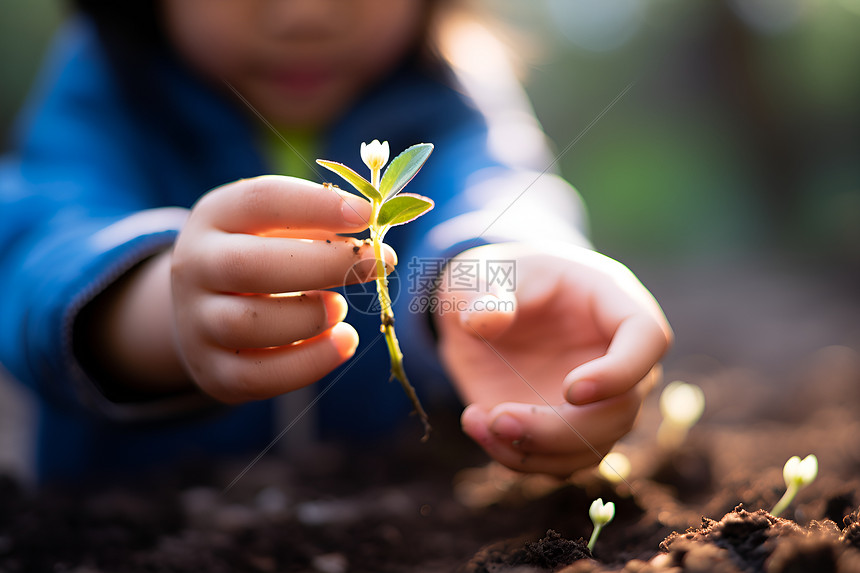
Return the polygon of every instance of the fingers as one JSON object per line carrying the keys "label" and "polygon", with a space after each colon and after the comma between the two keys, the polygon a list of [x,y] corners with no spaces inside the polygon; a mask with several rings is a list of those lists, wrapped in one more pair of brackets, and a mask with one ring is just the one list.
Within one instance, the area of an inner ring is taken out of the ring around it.
{"label": "fingers", "polygon": [[370,203],[360,197],[329,186],[324,186],[308,181],[290,177],[269,175],[234,182],[214,190],[204,196],[193,209],[214,227],[224,232],[259,234],[281,229],[324,229],[334,232],[357,232],[367,227],[371,212]]}
{"label": "fingers", "polygon": [[[376,261],[372,245],[346,237],[326,241],[272,237],[260,237],[252,235],[218,233],[210,237],[209,248],[203,250],[195,260],[190,262],[199,270],[200,282],[215,291],[238,293],[280,293],[322,289],[371,280],[376,277]],[[383,256],[390,267],[396,264],[396,255],[390,247],[383,245]]]}
{"label": "fingers", "polygon": [[572,404],[588,404],[624,393],[645,377],[667,350],[671,341],[671,333],[668,329],[668,325],[645,313],[639,313],[624,319],[618,326],[605,354],[573,369],[565,378],[563,385],[566,399]]}
{"label": "fingers", "polygon": [[[341,295],[319,290],[376,278],[377,264],[372,245],[336,234],[365,230],[372,209],[365,199],[325,186],[289,177],[267,176],[235,182],[211,191],[198,201],[177,240],[170,259],[176,343],[185,369],[203,391],[219,400],[230,403],[269,398],[313,383],[353,355],[359,339],[354,329],[343,322],[347,307]],[[396,255],[385,245],[382,254],[386,267],[396,265]]]}
{"label": "fingers", "polygon": [[597,464],[613,445],[631,429],[644,399],[660,378],[662,368],[656,367],[632,389],[619,396],[585,406],[576,406],[566,403],[552,406],[517,403],[502,403],[489,410],[474,404],[467,407],[461,418],[463,430],[486,450],[495,460],[517,471],[543,473],[564,477],[580,469]]}
{"label": "fingers", "polygon": [[358,335],[350,325],[341,322],[316,337],[283,347],[245,350],[225,351],[213,353],[210,360],[188,364],[189,368],[203,390],[217,400],[230,404],[266,399],[304,387],[317,381],[353,355],[358,343]]}
{"label": "fingers", "polygon": [[491,340],[500,336],[513,324],[516,316],[516,298],[511,295],[502,297],[494,294],[483,294],[470,299],[462,300],[464,310],[458,313],[461,327],[467,332],[476,337]]}
{"label": "fingers", "polygon": [[442,272],[435,295],[438,299],[435,308],[436,319],[445,323],[446,327],[455,325],[474,338],[491,340],[500,336],[510,328],[516,317],[517,300],[513,291],[515,274],[514,261],[510,258],[497,261],[487,258],[484,248],[479,247],[465,252],[447,263]]}
{"label": "fingers", "polygon": [[464,331],[474,338],[492,340],[499,337],[507,331],[513,323],[516,317],[517,300],[513,293],[491,288],[490,292],[480,291],[476,292],[450,291],[446,292],[441,289],[438,294],[439,298],[435,311],[438,320],[456,324]]}
{"label": "fingers", "polygon": [[639,402],[634,396],[612,398],[610,402],[579,407],[568,404],[533,406],[526,404],[503,404],[490,411],[490,431],[501,441],[515,445],[518,451],[552,454],[565,454],[578,449],[588,449],[589,444],[616,440],[629,431],[638,410]]}
{"label": "fingers", "polygon": [[[513,441],[509,432],[513,427],[522,428],[519,422],[529,422],[517,419],[516,424],[511,424],[511,418],[500,418],[474,405],[468,407],[463,413],[461,421],[464,432],[474,439],[493,459],[513,470],[532,473],[543,473],[560,477],[566,477],[580,469],[596,465],[622,434],[609,436],[595,435],[581,437],[565,426],[561,433],[556,437],[556,441],[563,440],[567,447],[563,452],[554,447],[544,451],[536,447],[537,443],[534,439],[522,438]],[[574,420],[577,426],[583,425],[582,421]]]}
{"label": "fingers", "polygon": [[641,404],[641,398],[637,392],[633,391],[600,403],[586,406],[574,406],[569,404],[547,405],[538,405],[519,403],[502,403],[487,412],[487,431],[501,443],[514,446],[517,451],[548,454],[567,454],[581,450],[591,450],[590,445],[614,442],[629,431]]}
{"label": "fingers", "polygon": [[217,346],[233,349],[261,348],[283,346],[319,335],[345,318],[347,313],[347,303],[340,293],[328,291],[312,291],[287,295],[266,295],[258,296],[214,295],[206,297],[200,303],[201,330],[204,337]]}

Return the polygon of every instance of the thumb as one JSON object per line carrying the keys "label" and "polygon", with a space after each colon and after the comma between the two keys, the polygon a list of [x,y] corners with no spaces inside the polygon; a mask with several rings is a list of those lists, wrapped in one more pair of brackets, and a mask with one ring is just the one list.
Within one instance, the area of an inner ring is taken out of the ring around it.
{"label": "thumb", "polygon": [[478,444],[484,446],[488,446],[492,440],[492,436],[489,430],[489,413],[482,407],[475,404],[471,404],[465,408],[461,415],[461,429]]}
{"label": "thumb", "polygon": [[471,293],[467,295],[458,297],[458,304],[457,308],[459,325],[466,332],[478,338],[494,339],[507,331],[515,320],[517,305],[515,296],[511,293]]}
{"label": "thumb", "polygon": [[577,405],[583,405],[620,395],[629,390],[653,372],[657,363],[668,348],[671,338],[671,333],[667,331],[665,326],[648,315],[635,315],[626,319],[619,325],[605,354],[581,365],[569,372],[565,378],[562,389],[568,402]]}

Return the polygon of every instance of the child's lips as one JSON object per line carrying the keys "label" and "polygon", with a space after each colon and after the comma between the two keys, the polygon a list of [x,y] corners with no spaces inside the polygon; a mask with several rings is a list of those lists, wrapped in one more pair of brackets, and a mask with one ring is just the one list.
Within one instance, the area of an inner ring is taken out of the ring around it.
{"label": "child's lips", "polygon": [[305,96],[313,95],[327,86],[334,79],[334,74],[332,70],[321,67],[308,67],[306,68],[295,68],[280,70],[276,71],[269,76],[271,82],[280,90],[294,95]]}

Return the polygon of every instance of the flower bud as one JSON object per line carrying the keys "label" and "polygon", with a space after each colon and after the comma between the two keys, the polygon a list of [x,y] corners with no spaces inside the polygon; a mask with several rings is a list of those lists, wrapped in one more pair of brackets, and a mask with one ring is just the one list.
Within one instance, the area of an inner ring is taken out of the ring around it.
{"label": "flower bud", "polygon": [[387,141],[381,143],[376,138],[369,144],[362,142],[360,148],[360,155],[365,164],[373,171],[380,170],[388,161],[390,152],[389,145]]}

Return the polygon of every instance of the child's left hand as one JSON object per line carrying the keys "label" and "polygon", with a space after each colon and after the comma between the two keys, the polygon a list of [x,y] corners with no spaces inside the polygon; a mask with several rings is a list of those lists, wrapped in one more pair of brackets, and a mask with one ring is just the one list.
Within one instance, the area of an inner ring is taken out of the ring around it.
{"label": "child's left hand", "polygon": [[[660,376],[658,361],[671,344],[673,333],[656,301],[627,268],[615,261],[581,247],[559,243],[538,247],[516,243],[487,245],[465,251],[449,263],[439,287],[436,320],[442,359],[467,405],[461,419],[463,429],[500,463],[519,471],[566,476],[579,469],[597,464],[619,438],[630,430],[645,396]],[[480,267],[483,279],[488,265],[513,264],[517,276],[513,290],[497,284],[483,285],[480,292],[457,290],[455,277],[450,274],[459,262]]]}

